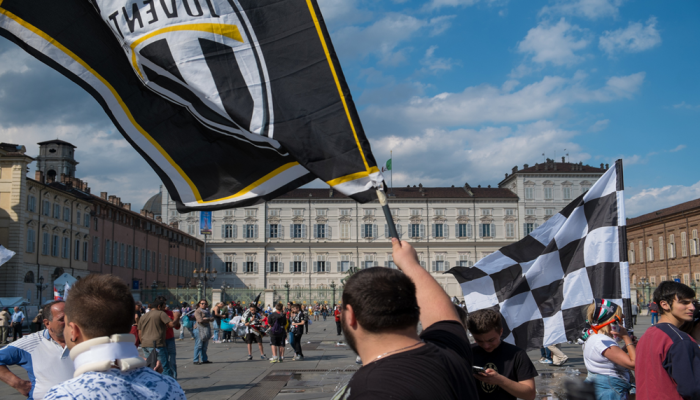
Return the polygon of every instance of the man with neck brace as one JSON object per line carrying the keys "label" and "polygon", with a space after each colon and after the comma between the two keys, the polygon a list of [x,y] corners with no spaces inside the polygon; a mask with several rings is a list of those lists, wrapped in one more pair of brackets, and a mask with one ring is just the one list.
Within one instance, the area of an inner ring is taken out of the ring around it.
{"label": "man with neck brace", "polygon": [[155,372],[146,366],[146,361],[140,357],[134,343],[135,335],[129,334],[133,320],[134,300],[128,287],[117,277],[110,275],[90,275],[75,283],[65,305],[65,326],[64,335],[75,369],[74,378],[53,387],[44,398],[48,400],[86,398],[115,399],[146,398],[151,399],[173,400],[186,399],[185,395],[178,383],[172,378]]}
{"label": "man with neck brace", "polygon": [[[72,378],[74,370],[64,338],[64,301],[55,301],[44,306],[44,323],[46,329],[23,337],[0,350],[0,379],[28,398],[37,400],[44,398],[45,393],[53,386]],[[12,373],[7,367],[9,365],[21,365],[27,372],[29,380],[25,381]]]}

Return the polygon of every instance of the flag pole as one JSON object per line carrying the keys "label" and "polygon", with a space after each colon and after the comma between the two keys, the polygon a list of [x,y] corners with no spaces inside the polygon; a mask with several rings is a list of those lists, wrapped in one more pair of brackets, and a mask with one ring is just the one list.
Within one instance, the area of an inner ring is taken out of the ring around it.
{"label": "flag pole", "polygon": [[389,233],[390,238],[394,237],[399,239],[390,209],[388,203],[386,195],[383,189],[379,188],[381,189],[377,189],[377,194],[379,202],[382,207],[387,222]]}
{"label": "flag pole", "polygon": [[[627,285],[627,299],[624,295],[624,289],[622,298],[623,302],[624,325],[629,328],[633,328],[631,295],[629,275],[628,253],[628,249],[626,223],[623,225],[618,221],[619,237],[619,245],[620,255],[619,255],[621,263],[625,263],[627,268],[621,268],[621,287],[623,288]],[[622,192],[624,197],[624,188],[623,165],[622,159],[618,159],[615,164],[617,177],[617,190]],[[627,215],[618,215],[618,219],[625,219]]]}
{"label": "flag pole", "polygon": [[390,180],[391,184],[390,193],[393,193],[393,150],[391,150],[390,153],[390,159],[392,163],[391,167],[391,176]]}

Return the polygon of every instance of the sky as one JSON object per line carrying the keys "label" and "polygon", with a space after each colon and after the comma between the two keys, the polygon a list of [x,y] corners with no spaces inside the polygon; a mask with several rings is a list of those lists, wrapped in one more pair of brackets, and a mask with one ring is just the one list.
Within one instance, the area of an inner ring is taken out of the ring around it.
{"label": "sky", "polygon": [[[377,162],[382,166],[393,151],[393,184],[434,186],[469,185],[496,186],[513,167],[566,156],[568,160],[596,166],[623,158],[625,174],[627,217],[632,217],[700,197],[700,179],[693,154],[700,146],[700,75],[696,72],[700,61],[700,1],[683,0],[317,0]],[[25,145],[30,155],[38,155],[37,142],[58,138],[76,144],[77,176],[89,183],[94,194],[105,190],[118,196],[138,210],[160,185],[158,177],[116,130],[94,99],[73,83],[0,36],[0,140]],[[323,182],[313,182],[312,187],[325,187]]]}

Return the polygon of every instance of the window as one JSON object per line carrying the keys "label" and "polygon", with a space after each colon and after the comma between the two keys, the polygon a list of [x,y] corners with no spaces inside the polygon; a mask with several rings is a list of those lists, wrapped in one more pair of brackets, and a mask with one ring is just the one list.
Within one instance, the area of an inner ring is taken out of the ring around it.
{"label": "window", "polygon": [[244,227],[244,234],[246,239],[258,238],[257,237],[258,232],[257,225],[251,224],[245,224]]}
{"label": "window", "polygon": [[660,277],[660,281],[663,282],[667,280],[667,276],[665,275],[661,275]]}
{"label": "window", "polygon": [[59,204],[54,204],[53,211],[53,218],[60,219],[60,214],[61,208]]}
{"label": "window", "polygon": [[687,237],[686,232],[681,232],[681,241],[682,253],[682,257],[687,257]]}
{"label": "window", "polygon": [[350,223],[346,222],[342,222],[340,225],[340,229],[341,239],[350,239]]}
{"label": "window", "polygon": [[[94,219],[94,229],[97,230],[98,230],[98,220],[96,216]],[[88,226],[87,224],[86,226]]]}
{"label": "window", "polygon": [[514,226],[514,224],[512,223],[506,223],[506,237],[510,238],[515,237]]}
{"label": "window", "polygon": [[527,235],[531,234],[536,228],[536,224],[532,223],[525,223],[524,226],[524,234]]}
{"label": "window", "polygon": [[693,255],[698,255],[699,246],[698,245],[698,235],[697,230],[693,230],[691,234],[690,249],[690,254]]}
{"label": "window", "polygon": [[114,240],[112,248],[113,252],[112,257],[112,264],[115,266],[117,266],[119,262],[119,253],[118,255],[119,248],[119,244],[115,241]]}
{"label": "window", "polygon": [[459,255],[458,266],[465,267],[472,267],[474,262],[470,261],[470,257],[471,258],[469,253],[465,254],[461,254]]}
{"label": "window", "polygon": [[83,262],[87,262],[88,258],[88,243],[89,242],[85,241],[83,243],[83,249],[82,260]]}
{"label": "window", "polygon": [[293,209],[293,216],[303,216],[304,214],[304,209]]}
{"label": "window", "polygon": [[195,235],[196,233],[195,229],[195,225],[193,224],[188,224],[188,234],[191,235]]}
{"label": "window", "polygon": [[547,216],[551,216],[555,214],[555,209],[551,208],[546,208],[545,211],[545,215]]}
{"label": "window", "polygon": [[351,214],[351,209],[341,209],[340,212],[341,216],[350,216]]}
{"label": "window", "polygon": [[656,278],[655,276],[651,276],[650,278],[651,286],[655,286],[656,282]]}
{"label": "window", "polygon": [[694,275],[694,279],[696,283],[700,283],[700,273],[695,273]]}
{"label": "window", "polygon": [[44,255],[48,255],[49,253],[50,241],[50,237],[49,233],[45,232],[43,233],[42,244],[42,250],[41,254]]}
{"label": "window", "polygon": [[27,243],[26,252],[31,253],[33,253],[35,249],[35,231],[32,229],[28,229],[27,234]]}
{"label": "window", "polygon": [[418,224],[409,224],[409,229],[410,237],[413,238],[419,238],[423,237],[423,235],[424,225]]}
{"label": "window", "polygon": [[372,224],[363,224],[362,226],[363,238],[375,238],[376,236],[376,225]]}
{"label": "window", "polygon": [[248,217],[255,217],[257,209],[245,209],[245,216]]}
{"label": "window", "polygon": [[653,239],[649,239],[648,241],[647,256],[647,261],[651,262],[654,261],[654,254]]}
{"label": "window", "polygon": [[634,244],[632,241],[629,245],[629,249],[628,251],[629,255],[628,256],[628,260],[630,264],[634,264],[635,262],[635,253]]}
{"label": "window", "polygon": [[351,255],[347,254],[342,254],[341,257],[340,266],[339,264],[340,271],[338,272],[346,272],[352,267],[353,267],[351,260]]}
{"label": "window", "polygon": [[445,215],[445,210],[443,209],[435,209],[434,212],[435,212],[435,216],[441,216]]}
{"label": "window", "polygon": [[61,257],[64,258],[69,258],[70,252],[69,245],[70,247],[70,242],[69,238],[63,236],[62,241],[62,246]]}
{"label": "window", "polygon": [[303,255],[297,255],[294,255],[294,259],[292,262],[292,272],[297,273],[305,272],[305,264],[306,264],[303,260]]}
{"label": "window", "polygon": [[234,225],[230,224],[226,224],[222,225],[222,238],[234,238]]}
{"label": "window", "polygon": [[133,269],[133,260],[134,262],[133,253],[133,249],[131,245],[129,245],[127,246],[126,255],[126,267],[130,269]]}
{"label": "window", "polygon": [[306,225],[302,224],[292,224],[291,228],[292,234],[292,238],[305,238],[306,229]]}
{"label": "window", "polygon": [[490,215],[492,214],[492,210],[490,209],[482,209],[481,211],[481,215],[485,216]]}
{"label": "window", "polygon": [[326,238],[326,234],[327,226],[326,224],[317,224],[314,229],[316,238]]}
{"label": "window", "polygon": [[458,215],[460,216],[464,216],[468,215],[467,212],[469,210],[465,209],[458,209]]}
{"label": "window", "polygon": [[319,216],[326,216],[327,214],[327,210],[325,209],[316,209],[316,215]]}
{"label": "window", "polygon": [[48,216],[50,215],[50,207],[51,209],[50,203],[48,200],[44,200],[43,203],[42,212],[43,210],[43,215]]}
{"label": "window", "polygon": [[643,241],[640,240],[638,243],[638,255],[639,261],[640,263],[644,261],[644,250]]}
{"label": "window", "polygon": [[75,242],[74,255],[74,259],[79,261],[80,259],[80,241],[76,239]]}
{"label": "window", "polygon": [[257,273],[257,264],[254,260],[254,256],[250,255],[247,255],[246,258],[245,269],[244,273]]}
{"label": "window", "polygon": [[586,193],[590,188],[590,185],[586,185],[588,184],[584,185],[581,185],[582,193]]}
{"label": "window", "polygon": [[151,256],[151,251],[149,250],[145,250],[145,252],[141,254],[145,254],[145,258],[142,263],[143,266],[146,271],[150,271],[151,266],[150,262]]}
{"label": "window", "polygon": [[526,211],[526,215],[536,215],[536,209],[532,208],[528,208],[524,211]]}
{"label": "window", "polygon": [[669,237],[668,250],[668,255],[669,259],[677,258],[676,257],[675,238],[675,234],[671,234]]}
{"label": "window", "polygon": [[552,200],[553,198],[553,188],[551,187],[545,187],[544,190],[544,194],[545,200]]}
{"label": "window", "polygon": [[372,255],[365,255],[365,260],[363,264],[363,268],[366,269],[372,268],[376,266]]}
{"label": "window", "polygon": [[533,200],[535,196],[534,195],[534,187],[526,187],[525,190],[525,198],[528,200]]}
{"label": "window", "polygon": [[392,208],[391,211],[392,216],[395,218],[397,218],[399,215],[399,210],[401,209],[396,208]]}
{"label": "window", "polygon": [[481,237],[495,237],[495,224],[480,224],[480,231]]}
{"label": "window", "polygon": [[234,211],[232,210],[224,210],[224,216],[226,217],[230,217],[234,215]]}
{"label": "window", "polygon": [[67,207],[64,207],[63,212],[63,220],[69,222],[70,220],[71,213],[71,209]]}
{"label": "window", "polygon": [[279,216],[279,209],[269,209],[268,211],[268,215],[272,217],[274,216],[275,217]]}
{"label": "window", "polygon": [[445,254],[440,253],[442,254],[436,254],[436,258],[433,262],[433,272],[441,272],[446,271],[448,266],[446,261],[445,260]]}
{"label": "window", "polygon": [[448,237],[447,236],[445,230],[446,227],[445,224],[434,224],[433,227],[433,237],[438,238]]}
{"label": "window", "polygon": [[689,285],[690,283],[690,279],[689,274],[683,274],[683,282],[685,285]]}
{"label": "window", "polygon": [[284,272],[280,270],[279,256],[275,255],[271,255],[268,264],[267,272],[275,273]]}
{"label": "window", "polygon": [[76,225],[80,225],[81,223],[81,213],[80,211],[76,211]]}
{"label": "window", "polygon": [[141,252],[139,248],[138,247],[134,247],[134,269],[138,270],[141,269]]}
{"label": "window", "polygon": [[280,234],[279,230],[280,226],[277,224],[272,224],[268,225],[268,238],[278,238],[280,237],[279,232]]}
{"label": "window", "polygon": [[326,256],[324,255],[318,255],[317,258],[316,264],[314,268],[314,272],[320,272],[318,273],[326,272],[330,272],[327,268]]}
{"label": "window", "polygon": [[57,257],[59,256],[59,237],[56,235],[52,235],[52,256]]}
{"label": "window", "polygon": [[28,198],[27,207],[28,211],[32,212],[36,212],[36,197],[32,195],[31,194]]}
{"label": "window", "polygon": [[99,261],[99,239],[96,237],[93,238],[92,258],[92,262],[94,263],[98,263]]}
{"label": "window", "polygon": [[506,209],[505,211],[505,215],[507,216],[511,216],[515,215],[515,209]]}
{"label": "window", "polygon": [[569,187],[563,187],[563,199],[566,200],[570,200],[571,198],[571,188]]}
{"label": "window", "polygon": [[659,245],[659,260],[664,260],[664,250],[665,248],[664,243],[664,239],[663,237],[659,237],[658,241]]}
{"label": "window", "polygon": [[[386,267],[392,269],[398,269],[396,265],[393,261],[394,260],[390,259],[386,262]],[[391,257],[390,255],[387,257]]]}
{"label": "window", "polygon": [[367,216],[371,216],[375,215],[375,210],[373,209],[364,209],[364,215]]}
{"label": "window", "polygon": [[472,235],[472,228],[471,224],[468,224],[462,223],[457,225],[458,235],[458,237],[462,238],[471,237]]}
{"label": "window", "polygon": [[411,209],[410,212],[411,210],[411,215],[414,216],[420,216],[421,214],[421,209]]}

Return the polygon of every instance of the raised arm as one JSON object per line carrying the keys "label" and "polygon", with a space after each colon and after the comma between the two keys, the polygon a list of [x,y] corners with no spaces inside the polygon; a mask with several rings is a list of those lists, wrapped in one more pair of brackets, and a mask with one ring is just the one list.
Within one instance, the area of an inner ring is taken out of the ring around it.
{"label": "raised arm", "polygon": [[433,324],[437,322],[449,320],[459,322],[459,317],[449,297],[433,277],[424,269],[420,265],[416,252],[411,245],[404,241],[400,241],[392,237],[393,259],[398,268],[408,276],[414,283],[416,287],[416,292],[417,302],[420,309],[420,320],[424,330]]}

